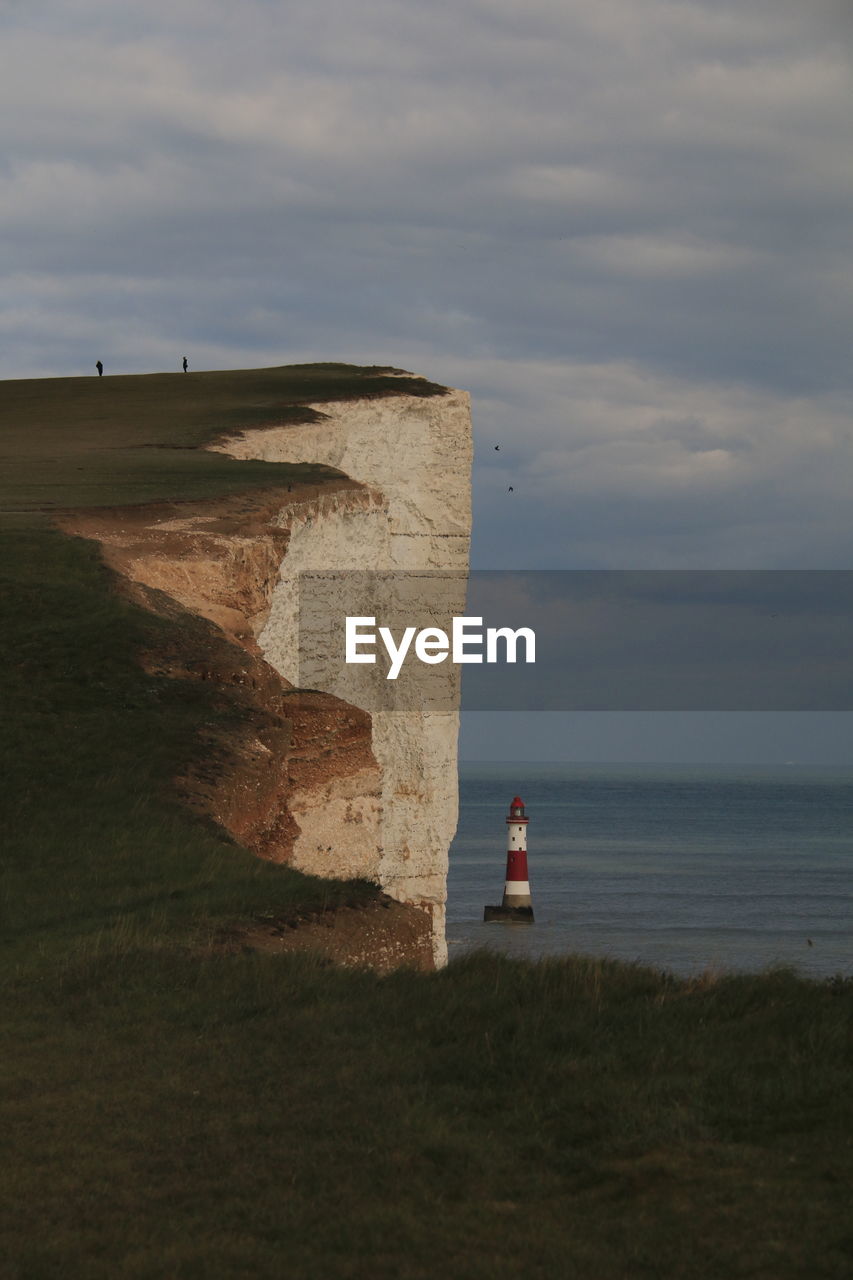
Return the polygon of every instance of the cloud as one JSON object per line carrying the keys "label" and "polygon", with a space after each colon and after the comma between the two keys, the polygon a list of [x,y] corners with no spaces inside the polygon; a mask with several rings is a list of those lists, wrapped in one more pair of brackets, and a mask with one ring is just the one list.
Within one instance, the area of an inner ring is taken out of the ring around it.
{"label": "cloud", "polygon": [[845,568],[851,561],[853,534],[847,514],[847,478],[853,468],[853,435],[848,397],[831,393],[803,397],[738,383],[699,382],[655,373],[627,361],[592,364],[547,361],[507,362],[486,359],[454,362],[448,371],[459,383],[473,388],[478,445],[476,476],[475,562],[481,567],[668,568]]}
{"label": "cloud", "polygon": [[[480,563],[605,567],[842,567],[853,550],[843,483],[851,464],[849,334],[853,325],[853,172],[849,166],[850,9],[832,0],[802,6],[791,0],[529,0],[370,0],[281,7],[266,0],[153,0],[143,12],[99,0],[37,0],[7,7],[0,63],[0,227],[3,233],[3,375],[88,372],[99,355],[111,370],[173,367],[178,348],[197,368],[335,358],[398,364],[473,390],[477,430],[505,441],[500,455],[487,445],[477,464],[475,553]],[[510,469],[518,480],[514,514],[505,508]]]}
{"label": "cloud", "polygon": [[736,271],[753,262],[754,254],[748,249],[737,245],[715,244],[699,237],[685,236],[679,239],[663,236],[642,235],[638,236],[588,236],[580,244],[579,253],[604,269],[621,277],[680,279]]}

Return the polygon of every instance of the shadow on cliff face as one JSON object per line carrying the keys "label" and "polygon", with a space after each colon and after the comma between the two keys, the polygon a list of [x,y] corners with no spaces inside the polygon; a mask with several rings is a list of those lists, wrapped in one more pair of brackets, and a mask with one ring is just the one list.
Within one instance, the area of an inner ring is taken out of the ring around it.
{"label": "shadow on cliff face", "polygon": [[177,781],[180,796],[195,811],[208,817],[261,857],[287,864],[298,828],[287,802],[292,790],[377,766],[370,748],[370,715],[320,691],[295,690],[262,657],[232,642],[212,623],[186,610],[163,591],[128,582],[123,590],[149,611],[178,624],[167,632],[167,638],[141,654],[143,669],[152,676],[204,682],[207,696],[218,713],[218,721],[200,732],[200,749]]}
{"label": "shadow on cliff face", "polygon": [[[272,909],[282,916],[380,897],[377,886],[340,879],[361,874],[349,865],[327,881],[287,867],[300,820],[289,803],[295,787],[314,804],[329,780],[344,779],[342,804],[375,773],[368,718],[334,699],[290,689],[263,661],[253,641],[290,534],[273,519],[285,501],[302,503],[306,511],[346,491],[346,501],[371,507],[377,496],[330,466],[237,461],[200,448],[213,438],[252,426],[316,421],[310,400],[444,395],[445,389],[395,370],[326,364],[267,370],[9,382],[0,387],[0,440],[7,463],[0,486],[0,586],[4,615],[0,646],[6,718],[0,724],[0,793],[8,819],[0,912],[13,946],[53,955],[87,937],[130,929],[139,945],[180,942],[190,925],[215,926]],[[364,831],[355,820],[346,834],[356,854]],[[333,869],[336,852],[327,836],[321,852]]]}
{"label": "shadow on cliff face", "polygon": [[[190,612],[162,592],[125,582],[106,569],[95,543],[42,529],[5,534],[0,586],[6,620],[0,638],[6,716],[0,722],[0,804],[5,816],[0,912],[6,964],[52,968],[83,948],[209,947],[211,938],[243,931],[241,946],[260,946],[268,919],[306,921],[337,907],[373,903],[384,920],[388,915],[376,885],[308,876],[285,865],[295,829],[287,791],[313,771],[345,770],[370,760],[369,717],[325,695],[293,692],[262,659],[230,641],[213,623]],[[430,921],[411,908],[426,935]],[[363,946],[354,962],[371,963]]]}
{"label": "shadow on cliff face", "polygon": [[[264,659],[228,641],[212,623],[188,613],[164,592],[131,584],[125,589],[150,611],[179,624],[166,642],[143,653],[143,667],[153,676],[207,682],[210,697],[227,721],[201,733],[201,751],[177,781],[180,797],[199,815],[225,829],[240,843],[270,861],[287,863],[300,827],[288,803],[294,792],[316,789],[376,767],[370,745],[370,714],[319,691],[294,690]],[[434,969],[431,921],[424,912],[399,903],[362,881],[353,884],[351,896],[330,906],[256,912],[250,919],[216,932],[211,946],[225,952],[256,950],[272,953],[317,952],[333,964],[389,972],[403,964],[423,970]],[[335,865],[335,849],[328,849],[330,865]]]}
{"label": "shadow on cliff face", "polygon": [[[274,521],[284,504],[316,500],[317,485],[291,490],[256,491],[217,501],[105,509],[62,516],[66,530],[95,539],[111,568],[112,586],[128,601],[165,623],[137,653],[143,670],[152,679],[197,687],[210,711],[187,745],[186,760],[166,790],[213,831],[227,835],[266,861],[288,866],[305,817],[306,796],[320,808],[340,791],[380,805],[380,772],[371,748],[371,715],[322,691],[294,689],[261,655],[253,634],[264,615],[290,534]],[[421,910],[395,903],[363,880],[351,893],[318,896],[318,903],[255,915],[229,926],[214,945],[269,950],[316,950],[342,964],[371,966],[384,971],[402,963],[432,968],[431,921]],[[330,878],[341,879],[342,853],[332,843],[318,856],[328,864]],[[339,477],[337,486],[373,500],[364,488]],[[364,862],[374,854],[365,847]]]}
{"label": "shadow on cliff face", "polygon": [[[359,776],[362,784],[378,789],[378,766],[371,749],[371,715],[320,691],[294,689],[262,656],[254,635],[268,613],[272,593],[290,534],[276,519],[287,506],[316,502],[320,491],[315,484],[238,495],[216,501],[117,508],[63,514],[64,529],[96,540],[123,596],[170,624],[159,632],[158,643],[142,651],[143,668],[152,676],[201,682],[218,714],[216,722],[201,730],[201,746],[180,778],[180,792],[197,812],[203,813],[260,856],[282,864],[290,861],[298,826],[288,802],[293,792],[329,788],[338,780]],[[361,486],[340,475],[330,487],[372,501],[372,496]],[[336,866],[335,851],[329,847],[329,870]]]}

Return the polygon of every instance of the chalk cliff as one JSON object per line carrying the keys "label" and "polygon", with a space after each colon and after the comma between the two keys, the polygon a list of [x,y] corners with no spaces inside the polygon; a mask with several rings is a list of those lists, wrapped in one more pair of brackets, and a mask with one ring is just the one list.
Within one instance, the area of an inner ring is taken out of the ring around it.
{"label": "chalk cliff", "polygon": [[[232,763],[225,782],[195,784],[195,798],[235,836],[263,856],[321,876],[371,879],[410,913],[396,950],[385,938],[376,942],[387,959],[445,962],[444,913],[448,848],[457,823],[457,711],[380,711],[332,695],[320,677],[311,681],[312,693],[300,692],[297,643],[299,574],[307,570],[468,570],[471,445],[469,396],[451,389],[441,395],[396,394],[311,404],[312,421],[240,430],[210,446],[235,458],[319,464],[336,469],[320,481],[221,500],[78,513],[65,519],[65,528],[100,540],[107,562],[142,593],[148,608],[165,598],[205,620],[210,632],[203,675],[253,704],[254,729],[228,745]],[[371,948],[364,943],[353,950],[364,960]],[[179,675],[194,665],[181,658]]]}
{"label": "chalk cliff", "polygon": [[[269,616],[256,635],[261,653],[290,683],[296,683],[297,574],[305,570],[467,570],[471,518],[470,497],[471,441],[468,393],[452,390],[440,397],[395,396],[311,405],[322,416],[318,422],[246,431],[215,446],[233,456],[283,462],[312,461],[332,466],[370,488],[374,503],[351,503],[320,513],[307,506],[286,516],[291,538],[272,595]],[[444,917],[448,848],[457,824],[457,712],[430,714],[373,710],[371,746],[379,768],[379,795],[356,794],[361,780],[309,788],[291,796],[291,809],[300,827],[291,858],[294,867],[317,874],[359,875],[376,880],[393,899],[416,905],[431,916],[435,963],[445,962]],[[329,866],[328,847],[336,851],[335,866]]]}

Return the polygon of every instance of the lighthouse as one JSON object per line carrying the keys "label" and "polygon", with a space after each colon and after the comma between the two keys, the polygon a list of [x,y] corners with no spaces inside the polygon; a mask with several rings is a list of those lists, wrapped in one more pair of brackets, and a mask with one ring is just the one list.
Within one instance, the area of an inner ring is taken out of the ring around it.
{"label": "lighthouse", "polygon": [[507,828],[507,858],[505,887],[501,906],[486,906],[484,910],[484,923],[499,920],[534,922],[528,874],[526,830],[528,821],[523,800],[516,795],[511,802],[506,822]]}

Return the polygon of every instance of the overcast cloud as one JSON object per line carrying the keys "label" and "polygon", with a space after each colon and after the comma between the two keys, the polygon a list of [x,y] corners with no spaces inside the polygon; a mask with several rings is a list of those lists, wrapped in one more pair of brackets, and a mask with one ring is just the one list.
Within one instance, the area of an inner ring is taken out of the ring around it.
{"label": "overcast cloud", "polygon": [[476,434],[474,563],[480,567],[595,568],[847,568],[853,560],[850,508],[853,305],[852,10],[838,0],[360,0],[265,1],[150,0],[142,7],[95,0],[4,0],[0,49],[2,272],[0,376],[90,374],[98,357],[110,372],[176,369],[185,353],[194,369],[337,359],[399,365],[473,392]]}

